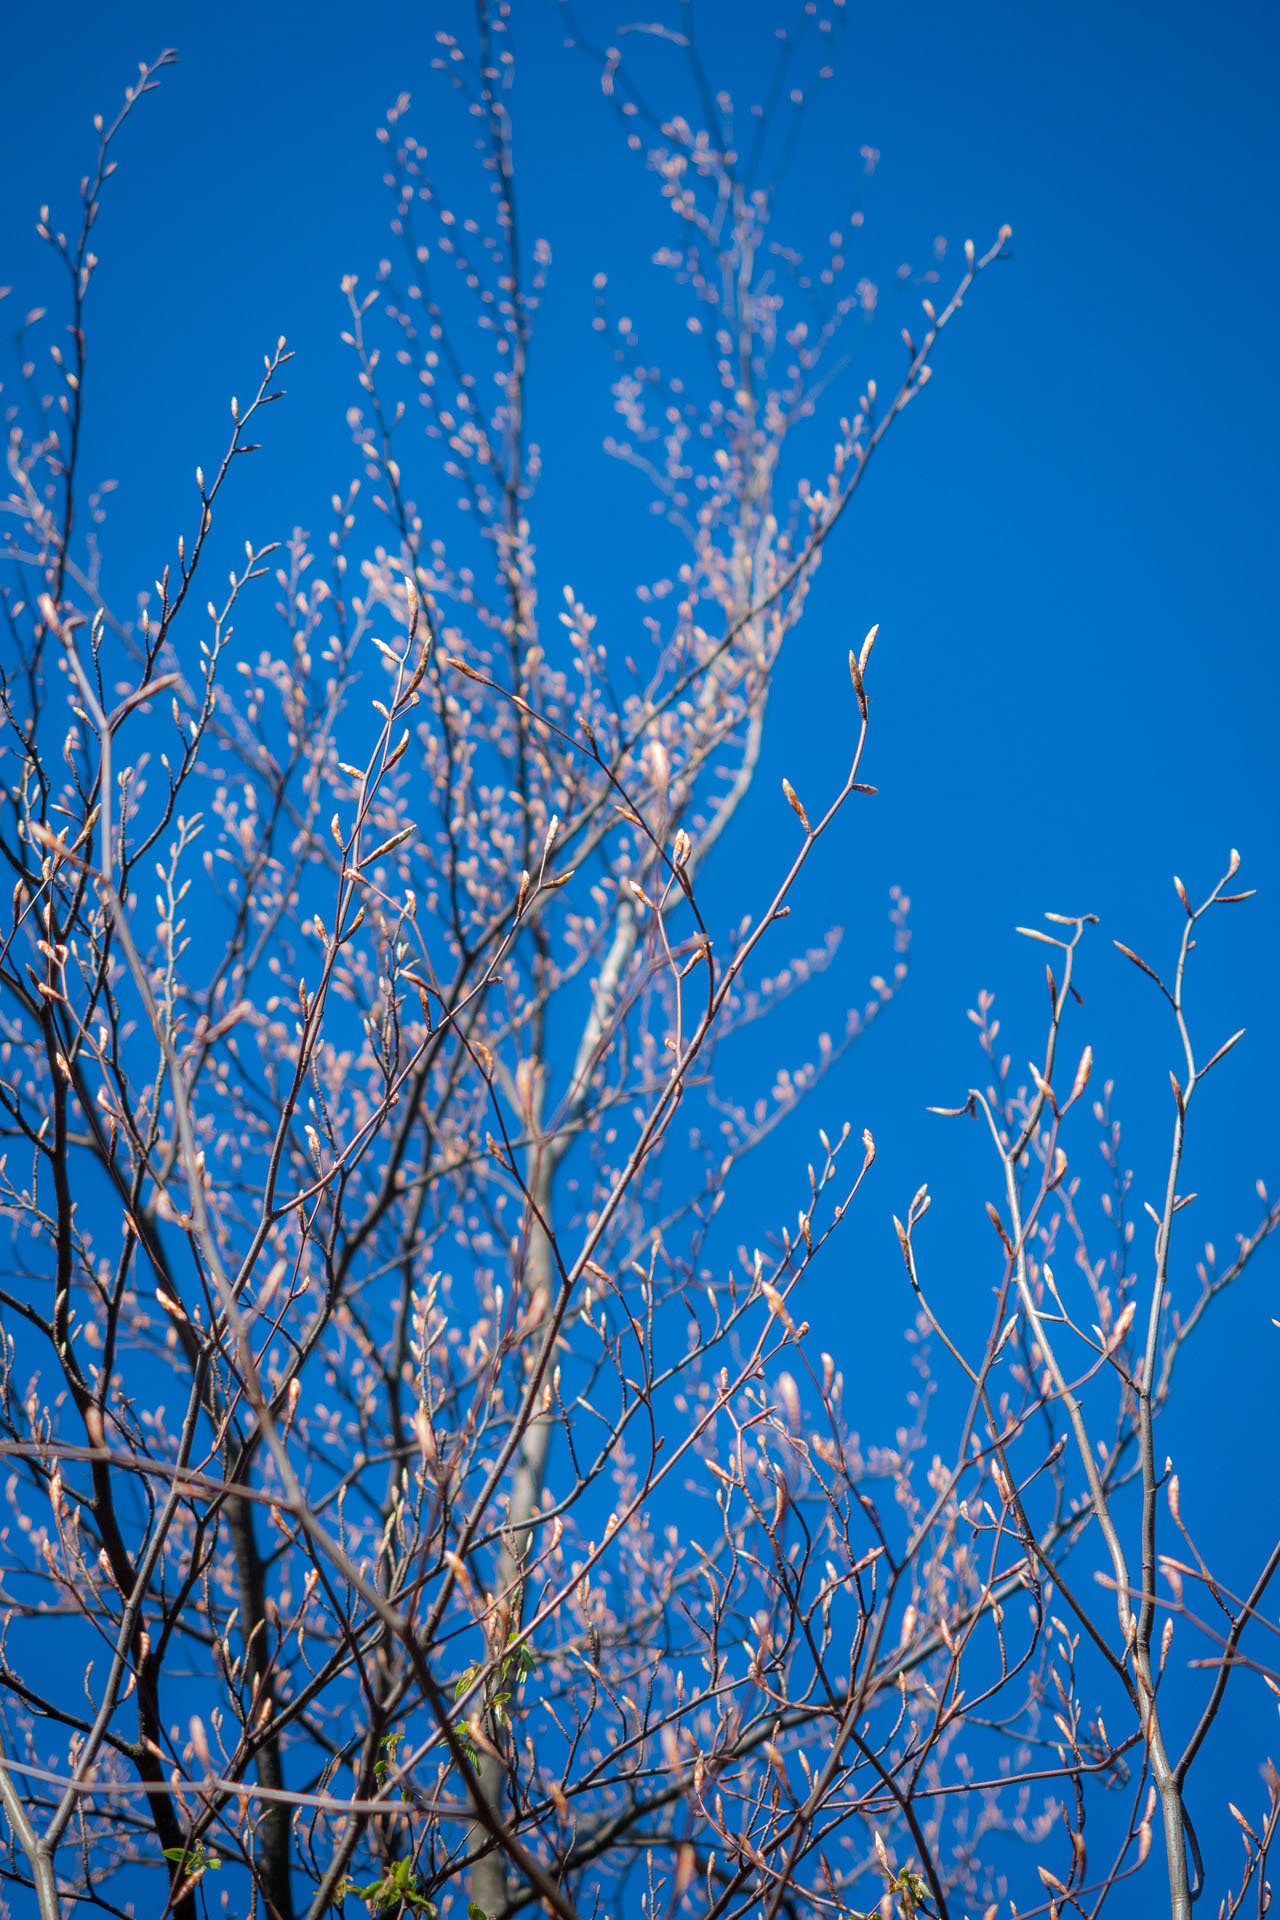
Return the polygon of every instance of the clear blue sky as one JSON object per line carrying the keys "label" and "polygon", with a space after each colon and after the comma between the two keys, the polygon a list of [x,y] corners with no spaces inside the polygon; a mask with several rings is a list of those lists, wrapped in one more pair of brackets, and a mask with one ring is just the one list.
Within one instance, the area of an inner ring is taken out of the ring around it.
{"label": "clear blue sky", "polygon": [[[963,1013],[982,985],[997,990],[1017,1061],[1041,1046],[1042,960],[1011,931],[1049,908],[1099,912],[1074,1042],[1090,1041],[1129,1128],[1138,1199],[1157,1195],[1168,1128],[1172,1034],[1112,937],[1163,961],[1181,931],[1171,874],[1205,891],[1234,844],[1260,897],[1215,930],[1192,986],[1206,1041],[1248,1025],[1248,1038],[1205,1093],[1189,1180],[1203,1195],[1183,1250],[1253,1223],[1255,1177],[1280,1188],[1275,961],[1280,920],[1277,760],[1276,538],[1280,387],[1274,348],[1280,16],[1259,4],[1019,4],[853,0],[840,82],[810,130],[798,218],[846,210],[864,143],[884,156],[864,195],[869,272],[926,262],[935,233],[985,243],[1007,219],[1016,257],[985,280],[937,357],[934,383],[893,436],[822,579],[803,647],[786,666],[759,798],[736,843],[763,861],[791,842],[777,778],[787,772],[816,799],[843,749],[846,645],[879,619],[873,767],[882,797],[823,863],[796,943],[847,924],[844,972],[788,1014],[778,1051],[794,1059],[884,961],[883,914],[891,882],[911,892],[916,945],[909,991],[760,1171],[758,1233],[794,1200],[787,1169],[822,1121],[871,1125],[883,1151],[867,1213],[811,1314],[825,1344],[836,1344],[853,1298],[886,1344],[864,1385],[869,1427],[893,1419],[909,1305],[888,1219],[926,1177],[939,1197],[930,1225],[945,1301],[956,1305],[990,1251],[978,1203],[994,1184],[973,1140],[924,1116],[926,1103],[961,1101],[981,1062]],[[355,396],[337,283],[346,270],[369,277],[386,243],[376,126],[402,87],[416,95],[418,130],[433,141],[429,56],[436,27],[466,28],[470,7],[450,4],[91,5],[9,8],[0,161],[0,281],[17,284],[3,327],[50,284],[33,232],[42,200],[71,212],[76,181],[92,150],[91,114],[111,108],[138,60],[174,43],[183,61],[129,132],[101,226],[89,393],[88,467],[119,482],[108,529],[118,566],[147,576],[179,525],[176,506],[267,346],[283,331],[299,355],[241,498],[244,533],[264,539],[321,519],[351,469],[343,412]],[[634,242],[661,231],[649,186],[624,158],[586,66],[561,53],[551,0],[517,0],[518,137],[526,231],[548,234],[556,259],[534,389],[547,456],[548,560],[590,605],[631,609],[614,584],[644,574],[642,510],[615,533],[622,478],[598,474],[610,365],[591,345],[589,274],[631,258],[638,320],[649,317]],[[1190,1366],[1164,1444],[1180,1451],[1185,1489],[1229,1447],[1236,1466],[1203,1526],[1209,1542],[1246,1528],[1246,1489],[1273,1448],[1280,1246],[1222,1312]],[[748,72],[775,13],[763,0],[699,0],[733,78]],[[896,316],[866,338],[864,373],[897,369]],[[1257,1535],[1230,1548],[1242,1579],[1263,1543]],[[587,0],[580,11],[606,37],[613,15]]]}

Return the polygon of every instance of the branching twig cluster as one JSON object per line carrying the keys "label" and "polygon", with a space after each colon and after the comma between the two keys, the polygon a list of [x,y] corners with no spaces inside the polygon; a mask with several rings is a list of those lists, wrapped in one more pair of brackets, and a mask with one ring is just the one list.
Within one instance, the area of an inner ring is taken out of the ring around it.
{"label": "branching twig cluster", "polygon": [[[1202,1059],[1183,996],[1196,930],[1228,900],[1238,861],[1187,922],[1167,998],[1184,1060],[1152,1269],[1136,1261],[1118,1127],[1096,1103],[1110,1185],[1104,1250],[1066,1145],[1085,1112],[1093,1056],[1060,1070],[1089,917],[1049,919],[1051,1022],[1041,1064],[1013,1081],[987,995],[974,1013],[990,1074],[960,1109],[985,1127],[998,1177],[989,1330],[974,1345],[938,1307],[919,1189],[897,1230],[917,1308],[919,1391],[891,1446],[864,1445],[844,1410],[859,1352],[814,1355],[802,1306],[811,1271],[867,1212],[873,1136],[827,1131],[767,1252],[733,1239],[740,1166],[823,1079],[906,978],[907,901],[894,893],[891,966],[812,1060],[746,1092],[735,1039],[834,961],[836,942],[779,965],[778,934],[817,845],[866,804],[875,628],[849,657],[847,766],[784,788],[796,843],[777,871],[738,871],[739,921],[707,908],[705,881],[756,778],[770,689],[831,535],[1006,230],[936,300],[886,406],[869,380],[816,485],[796,462],[875,290],[852,269],[860,213],[816,268],[775,240],[776,201],[805,111],[804,59],[823,83],[840,8],[807,7],[743,152],[683,10],[657,49],[683,58],[695,119],[651,111],[639,57],[597,50],[605,91],[668,204],[676,236],[664,256],[700,366],[660,376],[599,288],[598,324],[616,340],[617,454],[652,487],[668,571],[642,588],[639,639],[621,640],[567,587],[543,603],[532,528],[540,455],[528,434],[529,344],[551,257],[518,220],[507,7],[480,0],[472,43],[440,33],[438,62],[478,134],[482,210],[449,205],[401,99],[382,130],[398,251],[369,291],[344,283],[362,404],[350,414],[360,465],[324,544],[251,547],[199,613],[222,537],[222,500],[290,356],[279,341],[155,583],[129,612],[111,604],[79,504],[91,236],[125,119],[173,56],[143,69],[84,184],[78,234],[40,227],[67,271],[71,345],[43,391],[29,322],[4,505],[3,850],[13,887],[0,942],[0,1204],[10,1229],[0,1407],[9,1514],[2,1560],[6,1877],[46,1920],[73,1910],[197,1912],[461,1914],[849,1916],[1125,1910],[1159,1810],[1177,1917],[1204,1879],[1186,1782],[1237,1666],[1280,1665],[1254,1642],[1278,1548],[1239,1600],[1210,1575],[1154,1440],[1183,1345],[1280,1220],[1272,1203],[1223,1269],[1208,1250],[1191,1310],[1173,1313],[1181,1167],[1192,1098],[1234,1040]],[[1199,1621],[1213,1650],[1197,1721],[1175,1731],[1161,1689],[1175,1616]],[[1278,1814],[1272,1790],[1225,1913],[1259,1902]],[[944,1441],[930,1356],[943,1348],[966,1401]]]}

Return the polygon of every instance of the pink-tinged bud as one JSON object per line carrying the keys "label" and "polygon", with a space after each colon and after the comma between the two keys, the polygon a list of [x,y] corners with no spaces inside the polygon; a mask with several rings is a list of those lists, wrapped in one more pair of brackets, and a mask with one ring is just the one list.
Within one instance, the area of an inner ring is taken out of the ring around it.
{"label": "pink-tinged bud", "polygon": [[797,1384],[793,1376],[788,1372],[783,1372],[777,1377],[776,1388],[788,1425],[793,1433],[798,1434],[801,1430],[801,1409]]}
{"label": "pink-tinged bud", "polygon": [[425,1459],[434,1460],[436,1453],[435,1438],[430,1419],[424,1407],[420,1406],[414,1412],[412,1424],[419,1448]]}
{"label": "pink-tinged bud", "polygon": [[782,784],[784,794],[789,804],[800,820],[806,832],[811,834],[812,830],[806,811],[788,780],[784,778]]}
{"label": "pink-tinged bud", "polygon": [[1124,1340],[1133,1322],[1136,1312],[1137,1302],[1131,1300],[1122,1311],[1117,1320],[1108,1345],[1108,1351],[1115,1351]]}
{"label": "pink-tinged bud", "polygon": [[789,1333],[794,1333],[795,1327],[782,1294],[768,1282],[762,1282],[761,1291],[770,1308],[770,1317],[779,1319]]}
{"label": "pink-tinged bud", "polygon": [[1070,1097],[1071,1102],[1077,1099],[1087,1085],[1092,1070],[1093,1058],[1091,1046],[1085,1045],[1077,1070]]}
{"label": "pink-tinged bud", "polygon": [[1257,1844],[1258,1837],[1246,1818],[1234,1804],[1228,1801],[1228,1809],[1245,1833]]}

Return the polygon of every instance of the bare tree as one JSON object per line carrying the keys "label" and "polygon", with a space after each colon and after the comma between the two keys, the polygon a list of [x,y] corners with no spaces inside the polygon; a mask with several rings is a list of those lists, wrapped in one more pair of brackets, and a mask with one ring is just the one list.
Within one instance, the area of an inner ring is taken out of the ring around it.
{"label": "bare tree", "polygon": [[[834,943],[778,964],[779,929],[818,843],[867,806],[875,627],[849,656],[847,763],[784,787],[796,844],[776,873],[733,871],[734,916],[705,908],[706,880],[756,776],[771,686],[830,538],[1008,229],[933,292],[899,379],[838,415],[845,334],[876,302],[844,227],[810,265],[775,235],[776,203],[811,95],[829,75],[840,7],[808,7],[744,141],[701,62],[690,4],[656,50],[679,60],[694,119],[652,109],[634,66],[567,23],[670,209],[672,310],[702,361],[662,376],[598,283],[597,329],[613,337],[618,441],[660,515],[640,617],[599,616],[557,581],[540,595],[527,358],[549,259],[517,221],[507,7],[481,0],[468,44],[441,32],[437,64],[479,133],[476,207],[444,202],[402,96],[382,129],[397,251],[370,287],[344,282],[362,401],[350,416],[360,466],[323,541],[251,546],[204,609],[228,495],[290,355],[280,340],[216,461],[197,471],[190,522],[134,610],[111,605],[80,457],[93,234],[124,123],[174,56],[142,69],[84,182],[76,227],[40,226],[66,272],[70,351],[25,328],[6,497],[3,852],[14,881],[0,958],[4,1211],[11,1230],[0,1404],[10,1512],[3,1568],[5,1878],[47,1920],[81,1906],[155,1913],[387,1914],[828,1916],[1127,1910],[1159,1817],[1176,1920],[1204,1885],[1186,1781],[1238,1665],[1270,1674],[1261,1609],[1280,1545],[1236,1599],[1202,1560],[1154,1437],[1185,1342],[1280,1221],[1270,1201],[1225,1267],[1207,1251],[1192,1308],[1169,1310],[1190,1102],[1235,1039],[1204,1056],[1184,996],[1196,930],[1230,900],[1238,861],[1186,919],[1170,987],[1131,953],[1168,1001],[1184,1061],[1173,1082],[1174,1137],[1152,1259],[1139,1259],[1110,1091],[1092,1105],[1108,1171],[1105,1248],[1064,1144],[1087,1120],[1092,1053],[1069,1033],[1090,917],[1048,916],[1050,1022],[1040,1065],[1012,1078],[988,994],[975,1010],[986,1082],[950,1110],[985,1129],[996,1175],[989,1331],[972,1352],[935,1307],[922,1186],[897,1229],[915,1302],[919,1391],[892,1447],[862,1445],[843,1411],[857,1353],[812,1355],[800,1300],[845,1215],[876,1224],[871,1132],[827,1131],[768,1252],[742,1244],[742,1164],[822,1081],[905,979],[908,901],[894,893],[886,964],[832,1041],[743,1101],[729,1043],[834,961]],[[1185,1726],[1159,1691],[1176,1617],[1207,1636],[1203,1699]],[[1220,1911],[1262,1910],[1280,1798],[1243,1827],[1247,1871]],[[945,1439],[931,1404],[938,1347],[964,1387]],[[831,448],[820,482],[803,477],[816,430]]]}

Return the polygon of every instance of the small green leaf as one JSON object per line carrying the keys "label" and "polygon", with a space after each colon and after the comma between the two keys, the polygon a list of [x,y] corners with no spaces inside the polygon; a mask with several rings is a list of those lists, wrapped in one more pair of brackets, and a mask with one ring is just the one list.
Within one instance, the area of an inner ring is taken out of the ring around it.
{"label": "small green leaf", "polygon": [[190,1876],[197,1877],[207,1870],[220,1870],[222,1863],[220,1856],[208,1851],[202,1841],[196,1841],[189,1846],[180,1846],[163,1849],[163,1858],[184,1866]]}

